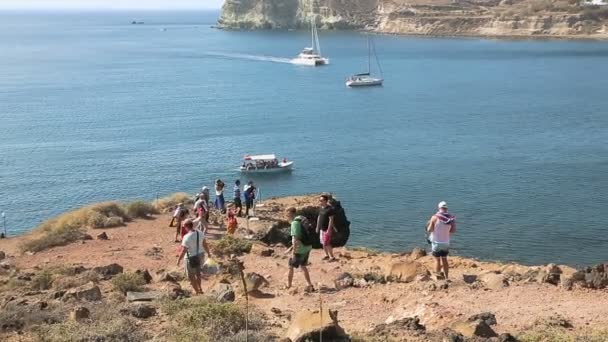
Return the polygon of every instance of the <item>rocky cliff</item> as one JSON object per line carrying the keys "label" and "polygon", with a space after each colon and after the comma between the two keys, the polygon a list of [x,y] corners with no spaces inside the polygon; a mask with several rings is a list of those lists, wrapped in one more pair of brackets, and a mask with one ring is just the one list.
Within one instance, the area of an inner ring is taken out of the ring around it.
{"label": "rocky cliff", "polygon": [[389,0],[225,0],[218,23],[219,27],[229,29],[295,29],[308,27],[313,15],[319,27],[326,29],[364,29],[382,33],[451,36],[557,37],[572,38],[608,38],[608,6],[580,6],[577,0]]}

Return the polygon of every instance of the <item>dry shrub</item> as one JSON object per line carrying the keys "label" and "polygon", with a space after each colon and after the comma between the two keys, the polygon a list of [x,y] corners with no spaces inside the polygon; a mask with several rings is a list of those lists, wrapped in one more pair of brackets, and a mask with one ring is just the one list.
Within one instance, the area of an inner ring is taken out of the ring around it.
{"label": "dry shrub", "polygon": [[54,288],[58,290],[66,290],[84,285],[90,282],[99,283],[100,277],[98,273],[93,271],[87,271],[77,276],[73,275],[57,275],[52,283]]}
{"label": "dry shrub", "polygon": [[134,218],[147,218],[151,215],[158,214],[159,212],[152,204],[144,201],[135,201],[126,205],[126,210],[129,217]]}
{"label": "dry shrub", "polygon": [[[171,317],[170,321],[175,323],[170,329],[168,333],[171,339],[177,341],[227,341],[243,331],[245,327],[245,310],[234,303],[221,303],[209,298],[193,298],[174,301],[172,303],[168,300],[163,302],[162,311]],[[249,328],[253,331],[262,327],[263,319],[257,312],[250,313]]]}
{"label": "dry shrub", "polygon": [[136,292],[143,291],[143,287],[146,283],[146,282],[142,274],[130,272],[119,274],[112,279],[112,284],[115,290],[125,294],[128,292]]}
{"label": "dry shrub", "polygon": [[180,203],[184,203],[184,205],[193,204],[192,196],[186,193],[175,193],[171,195],[154,201],[153,201],[152,205],[158,212],[165,213],[170,211],[176,207]]}
{"label": "dry shrub", "polygon": [[36,306],[19,305],[11,302],[5,305],[0,312],[0,331],[6,332],[13,331],[27,331],[36,326],[44,324],[55,324],[63,321],[66,315],[61,306],[51,303],[49,305],[45,310],[40,310],[40,308]]}
{"label": "dry shrub", "polygon": [[104,303],[90,307],[91,314],[91,319],[79,322],[71,321],[67,321],[59,324],[49,325],[43,325],[36,328],[35,333],[36,340],[47,342],[80,341],[113,341],[136,342],[149,340],[149,337],[138,328],[133,319],[124,316],[120,314],[121,305]]}
{"label": "dry shrub", "polygon": [[215,255],[222,256],[237,255],[241,255],[245,253],[249,253],[252,247],[252,243],[246,240],[227,235],[226,235],[216,242],[211,242],[211,247],[213,250]]}
{"label": "dry shrub", "polygon": [[528,330],[517,337],[519,341],[526,342],[603,342],[608,341],[608,329],[604,328],[596,329],[588,329],[584,331],[576,332],[562,328],[554,327],[546,327],[542,328],[537,328]]}
{"label": "dry shrub", "polygon": [[47,290],[51,288],[53,284],[54,278],[53,274],[48,270],[44,270],[34,275],[30,284],[30,287],[35,290]]}

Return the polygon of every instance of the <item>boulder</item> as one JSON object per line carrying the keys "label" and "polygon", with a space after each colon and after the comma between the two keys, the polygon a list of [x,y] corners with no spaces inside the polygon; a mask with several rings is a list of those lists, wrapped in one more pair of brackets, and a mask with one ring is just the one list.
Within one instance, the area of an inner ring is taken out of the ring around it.
{"label": "boulder", "polygon": [[166,282],[177,282],[183,280],[184,278],[183,274],[178,272],[164,272],[159,276],[159,281]]}
{"label": "boulder", "polygon": [[290,223],[286,221],[282,221],[278,222],[275,222],[265,228],[261,228],[256,231],[255,235],[256,239],[263,242],[268,245],[280,243],[287,246],[291,245]]}
{"label": "boulder", "polygon": [[481,313],[470,316],[467,320],[467,321],[472,322],[479,320],[484,321],[486,324],[491,325],[495,325],[498,323],[494,314],[490,312],[483,312]]}
{"label": "boulder", "polygon": [[263,286],[264,285],[268,285],[269,283],[262,275],[255,273],[247,273],[245,277],[245,280],[247,288],[247,292],[250,293],[259,290],[259,288]]}
{"label": "boulder", "polygon": [[463,274],[463,281],[468,284],[472,284],[476,282],[478,277],[476,276],[478,275],[471,275]]}
{"label": "boulder", "polygon": [[423,265],[417,262],[413,261],[407,261],[395,263],[390,266],[387,278],[394,281],[407,282],[411,282],[415,280],[417,276],[422,275],[429,275],[430,273]]}
{"label": "boulder", "polygon": [[89,234],[84,234],[82,237],[82,239],[83,241],[88,240],[93,240],[93,237]]}
{"label": "boulder", "polygon": [[373,328],[371,332],[374,335],[386,335],[385,332],[389,332],[392,330],[399,330],[420,331],[424,331],[426,330],[425,326],[421,325],[419,317],[408,317],[393,321],[390,323],[386,323],[378,325]]}
{"label": "boulder", "polygon": [[127,301],[130,302],[135,302],[152,301],[160,298],[163,295],[159,292],[155,291],[152,291],[148,292],[127,292]]}
{"label": "boulder", "polygon": [[99,301],[102,297],[101,293],[100,288],[93,283],[94,282],[89,282],[89,283],[76,288],[71,289],[67,291],[62,297],[64,301],[73,298],[78,300],[95,301]]}
{"label": "boulder", "polygon": [[324,341],[336,341],[347,340],[348,337],[343,328],[339,327],[337,316],[337,311],[331,311],[327,309],[323,309],[322,315],[320,311],[304,311],[298,312],[292,320],[291,324],[287,331],[286,336],[288,338],[293,342],[317,341],[322,333]]}
{"label": "boulder", "polygon": [[145,319],[156,315],[156,308],[146,304],[137,304],[129,308],[129,313],[136,318]]}
{"label": "boulder", "polygon": [[264,257],[269,257],[273,255],[275,251],[273,249],[261,244],[253,244],[250,253],[256,255]]}
{"label": "boulder", "polygon": [[415,260],[416,260],[427,255],[427,254],[426,250],[418,247],[417,247],[413,249],[410,254],[410,259]]}
{"label": "boulder", "polygon": [[145,280],[146,284],[150,284],[151,283],[153,279],[151,275],[148,270],[136,270],[136,272],[134,273],[141,275],[144,280]]}
{"label": "boulder", "polygon": [[0,260],[4,260],[6,257],[6,256],[5,252],[1,251],[0,252]]}
{"label": "boulder", "polygon": [[577,270],[571,267],[565,266],[560,266],[562,273],[560,277],[560,286],[565,289],[570,290],[572,289],[575,283],[583,283],[585,279],[585,272],[581,270]]}
{"label": "boulder", "polygon": [[70,319],[74,321],[79,321],[90,318],[90,312],[88,308],[81,306],[79,306],[70,312]]}
{"label": "boulder", "polygon": [[101,275],[105,280],[109,279],[113,276],[118,274],[123,273],[123,267],[115,263],[112,264],[93,268],[93,271]]}
{"label": "boulder", "polygon": [[483,273],[478,276],[478,279],[483,282],[486,288],[497,290],[510,286],[506,278],[503,274],[494,272],[486,272],[488,273]]}
{"label": "boulder", "polygon": [[223,303],[226,302],[231,302],[235,301],[235,293],[233,287],[229,284],[222,283],[218,283],[211,289],[210,294],[212,297]]}
{"label": "boulder", "polygon": [[508,333],[503,333],[498,336],[498,342],[518,342],[519,340],[510,334]]}
{"label": "boulder", "polygon": [[477,320],[472,322],[468,321],[459,321],[454,323],[451,327],[451,329],[460,334],[468,338],[480,337],[487,338],[496,337],[498,336],[490,326],[484,321],[480,320]]}
{"label": "boulder", "polygon": [[97,235],[97,237],[98,240],[109,240],[109,238],[107,234],[105,233],[107,232],[103,232]]}
{"label": "boulder", "polygon": [[334,282],[336,289],[340,290],[345,288],[352,287],[354,284],[354,279],[351,274],[347,273],[343,273],[337,277]]}
{"label": "boulder", "polygon": [[584,285],[589,288],[596,289],[603,289],[608,287],[608,271],[607,273],[604,264],[600,264],[592,267],[588,267],[585,271],[584,278]]}

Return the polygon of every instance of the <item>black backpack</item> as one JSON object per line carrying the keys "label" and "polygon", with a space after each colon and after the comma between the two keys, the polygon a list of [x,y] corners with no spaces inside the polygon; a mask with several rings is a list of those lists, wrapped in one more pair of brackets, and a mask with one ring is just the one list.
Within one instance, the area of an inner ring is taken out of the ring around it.
{"label": "black backpack", "polygon": [[333,247],[341,247],[345,246],[349,238],[350,234],[350,221],[347,219],[345,211],[340,202],[332,198],[329,203],[332,207],[334,218],[334,226],[336,230],[332,235],[332,240],[331,242]]}
{"label": "black backpack", "polygon": [[311,246],[315,244],[315,241],[319,241],[318,233],[317,235],[314,227],[312,226],[307,218],[303,216],[297,216],[294,220],[301,223],[301,236],[299,240],[303,245],[307,246]]}

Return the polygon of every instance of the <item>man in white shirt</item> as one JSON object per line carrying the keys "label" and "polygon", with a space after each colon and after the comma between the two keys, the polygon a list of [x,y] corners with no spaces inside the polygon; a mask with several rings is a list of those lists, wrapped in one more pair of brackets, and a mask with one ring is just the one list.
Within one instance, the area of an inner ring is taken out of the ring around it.
{"label": "man in white shirt", "polygon": [[202,269],[204,258],[204,253],[211,257],[211,254],[205,238],[205,234],[198,230],[194,229],[194,223],[188,219],[182,223],[188,232],[181,241],[182,248],[179,257],[178,255],[177,265],[179,266],[182,259],[187,255],[185,259],[185,267],[186,273],[196,294],[202,294]]}

